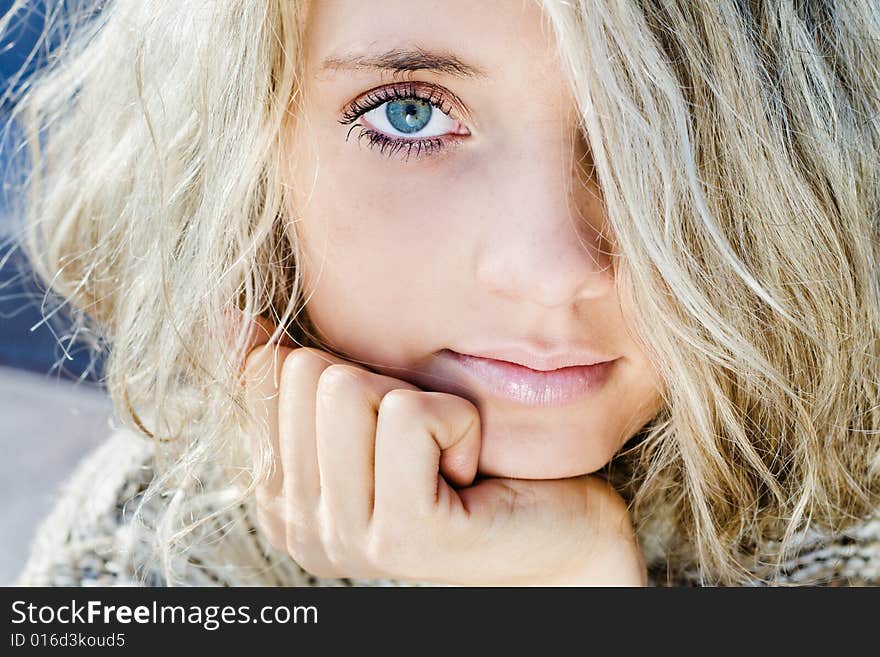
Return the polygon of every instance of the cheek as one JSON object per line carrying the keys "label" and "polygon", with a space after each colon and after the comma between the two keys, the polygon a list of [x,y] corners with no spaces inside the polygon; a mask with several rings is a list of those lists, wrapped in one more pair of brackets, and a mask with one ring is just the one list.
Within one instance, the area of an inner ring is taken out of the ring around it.
{"label": "cheek", "polygon": [[[438,240],[444,238],[444,223],[439,219],[451,215],[443,183],[415,171],[405,171],[402,163],[391,165],[382,161],[380,156],[350,147],[354,154],[332,153],[336,158],[321,157],[321,166],[297,226],[298,233],[312,260],[319,262],[326,257],[325,269],[358,274],[360,278],[380,278],[391,284],[402,273],[415,273],[430,266],[438,254]],[[453,227],[446,221],[446,238]],[[397,277],[388,275],[397,271]]]}
{"label": "cheek", "polygon": [[[406,349],[409,341],[430,339],[438,318],[451,312],[456,288],[455,278],[449,274],[457,268],[443,247],[458,228],[442,219],[456,213],[444,204],[446,198],[440,184],[428,184],[421,179],[417,189],[387,173],[396,169],[381,163],[375,165],[372,172],[362,167],[331,166],[325,161],[304,211],[298,214],[298,221],[291,225],[303,256],[301,266],[309,316],[316,328],[338,348],[354,353],[375,354],[377,342],[400,345],[386,349]],[[388,353],[385,358],[396,360],[398,356]]]}
{"label": "cheek", "polygon": [[[387,296],[402,301],[411,295],[438,297],[465,263],[467,247],[474,239],[475,211],[485,206],[486,181],[462,157],[449,162],[444,158],[407,162],[395,156],[386,157],[353,140],[346,142],[340,133],[317,126],[308,139],[294,134],[291,139],[288,179],[293,192],[291,214],[298,218],[294,226],[308,261],[301,266],[313,285],[318,271],[322,279],[332,275],[347,279],[350,296],[361,297],[362,286],[372,286],[370,296],[381,295],[381,287],[388,290]],[[322,126],[317,114],[307,125]]]}
{"label": "cheek", "polygon": [[383,197],[374,190],[362,185],[355,186],[328,185],[325,191],[317,195],[296,228],[305,259],[302,266],[307,288],[326,296],[332,289],[339,302],[355,301],[366,294],[373,303],[382,303],[383,299],[403,302],[407,297],[405,290],[417,291],[425,286],[442,259],[435,240],[425,228],[429,221],[416,205],[402,202],[398,199],[391,203],[390,193]]}
{"label": "cheek", "polygon": [[610,397],[616,400],[614,404],[616,432],[619,437],[618,448],[660,412],[663,405],[663,380],[652,367],[643,353],[634,352],[630,357],[630,367],[626,368],[624,376],[614,382],[615,387]]}

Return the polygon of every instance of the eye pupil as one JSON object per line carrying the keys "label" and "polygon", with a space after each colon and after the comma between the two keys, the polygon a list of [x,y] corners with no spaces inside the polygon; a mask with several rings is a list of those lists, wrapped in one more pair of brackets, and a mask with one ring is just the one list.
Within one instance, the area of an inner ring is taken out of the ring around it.
{"label": "eye pupil", "polygon": [[392,101],[387,104],[386,115],[390,123],[394,128],[403,133],[411,133],[423,129],[430,119],[432,112],[432,107],[430,103],[415,99],[409,99],[405,101]]}

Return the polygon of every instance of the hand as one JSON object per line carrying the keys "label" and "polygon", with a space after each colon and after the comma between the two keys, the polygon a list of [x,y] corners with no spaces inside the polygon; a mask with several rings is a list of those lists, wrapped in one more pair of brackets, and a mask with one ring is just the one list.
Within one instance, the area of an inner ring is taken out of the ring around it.
{"label": "hand", "polygon": [[[318,349],[258,345],[244,360],[248,403],[267,424],[276,466],[268,480],[259,483],[256,492],[259,524],[273,546],[288,553],[301,567],[319,577],[385,578],[462,585],[645,585],[645,564],[622,498],[596,475],[554,480],[476,479],[481,436],[479,414],[472,402],[451,394],[424,391],[404,381],[375,373]],[[267,338],[273,327],[262,321]]]}

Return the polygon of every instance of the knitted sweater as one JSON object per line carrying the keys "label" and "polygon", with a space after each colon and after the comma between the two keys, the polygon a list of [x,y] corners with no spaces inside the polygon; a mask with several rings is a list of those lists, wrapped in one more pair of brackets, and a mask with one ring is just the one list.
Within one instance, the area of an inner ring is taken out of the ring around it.
{"label": "knitted sweater", "polygon": [[[149,558],[152,547],[143,541],[132,520],[132,509],[136,506],[153,475],[153,444],[124,428],[116,430],[107,441],[85,458],[63,486],[53,509],[39,527],[26,564],[16,583],[22,586],[166,586],[162,565]],[[430,582],[319,578],[302,569],[293,559],[272,547],[258,529],[254,507],[248,501],[234,507],[215,522],[223,531],[221,540],[205,541],[187,552],[183,582],[196,586],[431,586]],[[770,581],[779,585],[816,584],[837,586],[858,585],[880,585],[880,513],[834,537],[814,533],[801,537],[798,551]],[[671,580],[667,577],[664,556],[653,540],[641,540],[648,565],[649,586],[687,586],[700,584],[699,574],[686,572]],[[147,522],[157,517],[163,500],[154,496],[141,512]]]}

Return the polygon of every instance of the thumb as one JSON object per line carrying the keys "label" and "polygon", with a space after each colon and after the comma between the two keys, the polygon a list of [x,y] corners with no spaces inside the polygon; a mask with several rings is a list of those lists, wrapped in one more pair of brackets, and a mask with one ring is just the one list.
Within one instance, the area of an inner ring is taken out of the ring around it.
{"label": "thumb", "polygon": [[383,398],[384,416],[381,409],[377,425],[375,454],[378,507],[380,495],[384,498],[386,508],[409,505],[414,500],[426,501],[435,498],[437,470],[449,484],[459,487],[472,485],[477,472],[481,443],[481,424],[478,410],[470,401],[452,394],[437,392],[413,392],[406,390],[394,390],[395,401],[389,406]]}

